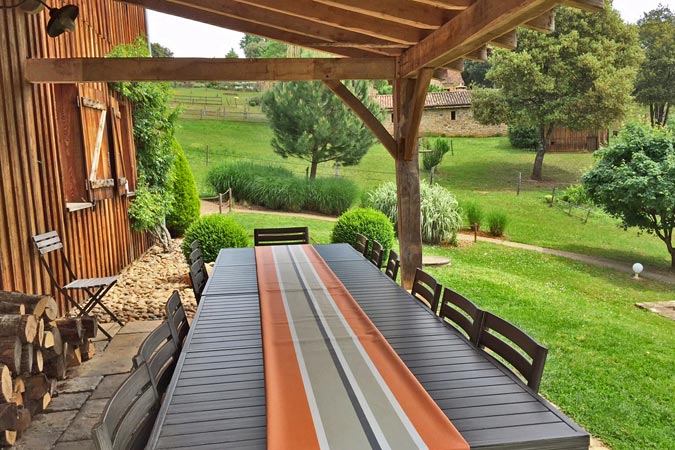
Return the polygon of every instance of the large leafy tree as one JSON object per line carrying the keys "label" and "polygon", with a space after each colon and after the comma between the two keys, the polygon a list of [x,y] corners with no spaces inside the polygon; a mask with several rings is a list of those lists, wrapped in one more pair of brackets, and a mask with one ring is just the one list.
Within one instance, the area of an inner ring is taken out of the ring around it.
{"label": "large leafy tree", "polygon": [[673,239],[673,231],[675,227],[675,133],[673,129],[658,128],[654,129],[648,126],[632,124],[623,132],[619,142],[598,152],[599,164],[584,175],[583,182],[586,190],[591,198],[611,215],[621,220],[624,227],[636,227],[656,236],[664,242],[671,257],[671,268],[675,271],[675,243]]}
{"label": "large leafy tree", "polygon": [[173,57],[174,55],[172,51],[169,48],[165,47],[158,43],[151,43],[151,56],[156,58],[159,57]]}
{"label": "large leafy tree", "polygon": [[[357,164],[375,142],[375,138],[358,117],[338,98],[320,82],[288,82],[277,84],[263,96],[262,109],[267,116],[274,134],[272,145],[274,152],[285,158],[296,157],[310,162],[310,179],[315,179],[318,163],[335,161],[342,165],[348,166]],[[376,115],[380,114],[377,104],[368,97],[368,83],[363,80],[345,83],[356,96]]]}
{"label": "large leafy tree", "polygon": [[253,35],[245,34],[239,43],[240,47],[244,53],[246,58],[281,58],[286,57],[288,45],[284,43]]}
{"label": "large leafy tree", "polygon": [[670,108],[675,102],[675,14],[667,7],[659,5],[659,7],[646,13],[642,19],[638,22],[640,43],[644,50],[646,58],[640,67],[635,85],[635,92],[636,98],[641,104],[649,105],[652,126],[662,126],[668,123]]}
{"label": "large leafy tree", "polygon": [[625,24],[607,0],[605,11],[598,13],[589,13],[569,8],[559,8],[556,12],[556,30],[548,35],[524,29],[518,30],[518,48],[513,51],[495,50],[490,61],[492,66],[486,77],[499,89],[474,89],[473,104],[475,117],[483,123],[506,123],[510,125],[536,127],[539,131],[540,139],[532,174],[532,179],[541,180],[546,144],[555,127],[560,126],[578,130],[605,128],[623,118],[632,90],[632,84],[641,56],[635,30]]}
{"label": "large leafy tree", "polygon": [[487,61],[479,61],[465,60],[464,65],[464,69],[462,73],[462,76],[465,86],[476,86],[492,88],[494,86],[493,82],[486,79],[486,75],[492,65]]}

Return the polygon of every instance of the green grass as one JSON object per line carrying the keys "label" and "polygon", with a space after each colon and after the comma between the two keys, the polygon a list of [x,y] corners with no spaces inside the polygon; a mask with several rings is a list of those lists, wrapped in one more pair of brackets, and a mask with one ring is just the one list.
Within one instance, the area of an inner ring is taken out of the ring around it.
{"label": "green grass", "polygon": [[[506,138],[452,138],[454,155],[447,154],[436,173],[436,181],[452,191],[460,202],[473,201],[481,206],[486,214],[493,209],[506,212],[509,222],[505,232],[509,240],[633,263],[639,261],[651,268],[668,269],[671,264],[665,246],[660,240],[647,234],[639,235],[635,229],[625,231],[618,227],[616,221],[601,214],[592,216],[588,223],[555,208],[548,208],[543,198],[555,186],[562,188],[578,182],[580,175],[594,162],[591,154],[546,154],[544,162],[544,182],[536,183],[528,180],[534,157],[534,153],[511,148]],[[283,166],[303,176],[308,163],[298,159],[284,159],[274,153],[270,145],[272,134],[267,124],[200,121],[180,121],[177,136],[184,148],[202,196],[215,194],[205,181],[207,169],[220,161],[236,159]],[[362,190],[373,189],[383,182],[395,180],[395,168],[393,159],[381,145],[374,145],[358,166],[340,168],[340,174],[356,182]],[[323,164],[319,166],[318,176],[332,176],[336,170],[328,164]],[[519,171],[523,177],[521,196],[516,196],[516,186]],[[209,145],[209,166],[206,165],[206,149]]]}
{"label": "green grass", "polygon": [[183,87],[173,87],[175,95],[186,96],[217,98],[222,98],[222,105],[210,105],[192,104],[186,103],[182,105],[186,108],[203,108],[210,111],[216,110],[219,108],[225,108],[226,110],[241,111],[246,110],[254,112],[260,112],[260,106],[254,107],[248,105],[248,102],[251,98],[263,96],[261,92],[246,92],[226,90],[202,87],[195,87],[191,88]]}
{"label": "green grass", "polygon": [[[557,405],[575,421],[616,450],[662,450],[675,448],[675,389],[675,371],[675,322],[635,307],[636,302],[666,301],[674,299],[672,286],[644,280],[635,282],[627,275],[544,254],[479,242],[466,248],[456,249],[425,247],[423,253],[446,256],[452,259],[452,266],[428,270],[443,284],[467,296],[480,306],[518,325],[549,349],[541,390],[542,394]],[[232,217],[252,235],[254,227],[266,227],[308,225],[312,238],[321,244],[329,242],[333,222],[258,213],[231,213]]]}

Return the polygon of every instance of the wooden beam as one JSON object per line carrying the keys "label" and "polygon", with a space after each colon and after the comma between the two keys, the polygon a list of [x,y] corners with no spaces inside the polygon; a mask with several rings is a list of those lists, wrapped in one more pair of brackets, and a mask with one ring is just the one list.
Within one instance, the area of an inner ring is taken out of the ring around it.
{"label": "wooden beam", "polygon": [[572,7],[590,12],[599,12],[603,10],[605,6],[604,0],[564,0],[564,6]]}
{"label": "wooden beam", "polygon": [[63,59],[29,59],[25,61],[24,73],[27,81],[34,83],[116,82],[124,81],[296,81],[355,79],[393,79],[395,75],[395,58],[282,58],[278,59],[196,58],[67,58]]}
{"label": "wooden beam", "polygon": [[311,0],[234,0],[247,5],[256,6],[280,13],[303,18],[308,20],[351,31],[377,38],[410,45],[419,41],[423,35],[419,29],[398,23],[383,20],[325,5],[320,5]]}
{"label": "wooden beam", "polygon": [[471,6],[476,0],[413,0],[418,3],[429,5],[450,10],[463,10]]}
{"label": "wooden beam", "polygon": [[525,27],[532,30],[548,34],[548,33],[552,33],[555,29],[555,10],[553,9],[525,23]]}
{"label": "wooden beam", "polygon": [[453,16],[453,13],[446,9],[435,6],[422,4],[416,4],[394,0],[315,0],[316,2],[358,13],[415,27],[427,29],[435,29],[439,27]]}
{"label": "wooden beam", "polygon": [[445,65],[444,67],[450,70],[452,70],[458,72],[463,72],[465,63],[464,62],[464,58],[460,58],[458,59],[450,62]]}
{"label": "wooden beam", "polygon": [[400,58],[400,75],[406,77],[423,67],[439,67],[457,59],[496,38],[503,35],[524,23],[545,13],[557,5],[560,0],[477,0],[473,5],[402,54]]}
{"label": "wooden beam", "polygon": [[430,68],[426,68],[419,71],[415,84],[413,96],[410,103],[408,113],[408,119],[406,125],[406,129],[404,149],[404,153],[403,158],[407,161],[412,160],[413,154],[416,150],[417,146],[417,139],[419,131],[419,127],[424,110],[424,105],[430,83],[434,70]]}
{"label": "wooden beam", "polygon": [[502,49],[512,50],[517,47],[517,34],[516,30],[511,30],[511,31],[503,35],[493,39],[489,42],[493,47],[504,48]]}
{"label": "wooden beam", "polygon": [[397,149],[396,142],[390,133],[386,129],[380,121],[343,83],[338,80],[323,80],[324,84],[342,100],[363,122],[377,138],[395,159]]}
{"label": "wooden beam", "polygon": [[488,57],[488,50],[487,46],[483,46],[465,55],[464,58],[470,60],[482,62],[487,61]]}
{"label": "wooden beam", "polygon": [[[351,46],[339,47],[335,45],[336,40],[364,44],[388,44],[388,41],[379,41],[360,35],[358,40],[354,41],[355,35],[348,36],[344,30],[335,30],[334,40],[321,37],[316,37],[309,34],[306,29],[304,33],[298,33],[279,28],[272,25],[268,26],[228,16],[164,1],[146,0],[120,0],[125,2],[139,5],[152,10],[220,27],[260,36],[304,47],[348,57],[359,57],[382,56],[381,53]],[[323,47],[323,43],[332,45]]]}

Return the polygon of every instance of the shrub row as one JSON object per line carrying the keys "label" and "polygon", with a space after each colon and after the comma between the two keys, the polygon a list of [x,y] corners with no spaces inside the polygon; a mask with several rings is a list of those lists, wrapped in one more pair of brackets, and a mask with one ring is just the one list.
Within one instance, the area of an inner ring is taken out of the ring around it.
{"label": "shrub row", "polygon": [[508,219],[506,214],[500,211],[492,211],[485,216],[482,209],[478,204],[472,202],[463,203],[464,212],[465,210],[469,224],[473,228],[475,225],[478,231],[483,223],[483,217],[486,216],[487,226],[491,235],[498,236],[502,236],[508,224]]}
{"label": "shrub row", "polygon": [[341,178],[318,178],[312,182],[296,176],[290,171],[281,167],[264,166],[248,162],[234,162],[216,167],[210,170],[206,179],[217,192],[225,192],[230,186],[236,200],[243,201],[276,210],[296,212],[304,210],[311,211],[332,215],[339,215],[348,209],[358,196],[358,189],[352,181]]}

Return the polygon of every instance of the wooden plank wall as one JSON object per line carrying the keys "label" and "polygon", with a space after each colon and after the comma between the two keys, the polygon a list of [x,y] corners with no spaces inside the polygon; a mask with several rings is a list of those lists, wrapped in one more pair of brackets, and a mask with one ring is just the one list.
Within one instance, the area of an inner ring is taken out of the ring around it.
{"label": "wooden plank wall", "polygon": [[609,144],[609,130],[595,130],[577,131],[559,127],[554,129],[551,138],[549,139],[547,151],[552,153],[575,152],[593,152],[599,149],[603,145]]}
{"label": "wooden plank wall", "polygon": [[[22,61],[31,57],[103,57],[114,45],[131,42],[138,36],[146,33],[144,10],[137,6],[110,0],[75,0],[67,2],[80,6],[76,32],[53,39],[46,35],[47,9],[37,15],[27,15],[19,9],[0,9],[0,142],[0,289],[37,293],[53,293],[52,286],[32,247],[31,236],[54,229],[58,231],[65,243],[68,256],[77,274],[82,277],[111,275],[117,273],[146,250],[149,244],[147,236],[130,231],[128,215],[129,199],[125,196],[117,196],[97,202],[96,207],[74,212],[66,211],[62,181],[64,176],[59,159],[62,152],[58,145],[54,85],[29,85],[23,81]],[[107,85],[99,83],[86,85],[110,95]],[[14,4],[9,0],[0,0],[0,5]],[[51,1],[51,6],[62,6]]]}

